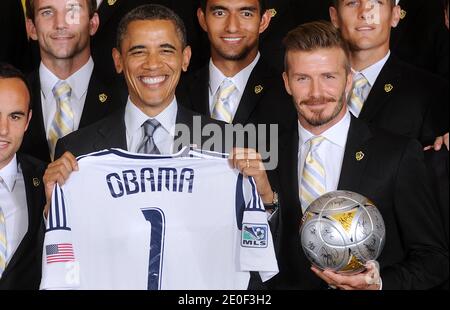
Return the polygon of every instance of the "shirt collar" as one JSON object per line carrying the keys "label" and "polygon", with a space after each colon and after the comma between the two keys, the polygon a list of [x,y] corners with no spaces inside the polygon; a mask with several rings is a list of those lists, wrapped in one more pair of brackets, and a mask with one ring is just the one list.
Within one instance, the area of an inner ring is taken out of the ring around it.
{"label": "shirt collar", "polygon": [[[258,62],[260,58],[260,54],[259,51],[254,60],[245,68],[233,77],[228,77],[234,84],[239,92],[243,93],[246,87],[249,78],[254,68]],[[215,65],[211,58],[209,66],[210,86],[210,91],[212,95],[216,94],[219,88],[223,81],[223,80],[227,78]]]}
{"label": "shirt collar", "polygon": [[18,165],[17,162],[17,158],[15,154],[13,158],[14,159],[12,159],[8,165],[7,165],[2,169],[0,169],[0,177],[3,181],[6,186],[7,190],[10,192],[12,192],[14,188],[19,171]]}
{"label": "shirt collar", "polygon": [[[68,78],[66,80],[70,86],[72,90],[72,95],[79,101],[84,96],[88,89],[91,77],[94,67],[94,63],[92,57],[90,57],[87,63],[83,66],[77,71]],[[59,80],[57,76],[54,74],[41,62],[39,70],[39,73],[41,85],[41,89],[44,95],[44,98],[53,98],[53,94],[52,90],[55,85]]]}
{"label": "shirt collar", "polygon": [[399,5],[400,0],[396,0],[396,5]]}
{"label": "shirt collar", "polygon": [[[132,135],[141,130],[142,126],[147,120],[152,119],[143,112],[128,98],[125,114],[125,122],[127,131]],[[166,109],[165,109],[158,115],[154,118],[160,123],[162,128],[173,137],[175,136],[175,130],[176,118],[178,110],[177,99],[174,97],[173,101],[169,105]]]}
{"label": "shirt collar", "polygon": [[355,75],[359,73],[361,73],[368,81],[371,87],[374,85],[380,73],[387,61],[390,56],[390,51],[388,51],[388,52],[385,57],[384,57],[380,60],[374,64],[365,69],[361,70],[360,72],[353,70],[354,74]]}
{"label": "shirt collar", "polygon": [[[328,141],[342,148],[345,148],[347,141],[348,132],[350,127],[351,119],[350,113],[351,112],[347,111],[343,119],[323,133],[320,136],[324,137]],[[307,130],[298,122],[299,140],[299,150],[306,143],[312,138],[316,136]]]}

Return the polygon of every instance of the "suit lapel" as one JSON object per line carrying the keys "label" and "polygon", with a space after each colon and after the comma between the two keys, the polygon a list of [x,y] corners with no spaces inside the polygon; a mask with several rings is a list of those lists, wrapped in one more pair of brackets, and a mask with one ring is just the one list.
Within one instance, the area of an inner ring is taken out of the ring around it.
{"label": "suit lapel", "polygon": [[192,107],[192,111],[193,110],[203,115],[211,116],[209,105],[209,65],[206,65],[201,69],[197,72],[194,78],[195,83],[192,83],[190,91],[191,95],[190,97],[195,99],[191,103]]}
{"label": "suit lapel", "polygon": [[361,119],[370,122],[383,107],[388,103],[390,98],[395,94],[399,86],[401,73],[397,66],[397,62],[394,56],[391,55],[381,71],[375,83],[372,88],[359,117]]}
{"label": "suit lapel", "polygon": [[352,119],[348,135],[342,168],[338,188],[338,190],[347,190],[358,191],[365,168],[367,163],[370,158],[370,151],[365,143],[368,139],[372,136],[368,127],[366,124],[357,119],[352,116]]}
{"label": "suit lapel", "polygon": [[[42,157],[47,157],[47,162],[50,162],[50,155],[48,147],[48,143],[46,138],[46,134],[43,115],[41,95],[41,87],[40,83],[39,70],[37,70],[31,75],[30,82],[32,91],[33,101],[33,113],[32,118],[30,122],[29,129],[29,134],[33,145],[36,146],[38,145],[42,147]],[[44,158],[41,159],[44,160]]]}
{"label": "suit lapel", "polygon": [[97,76],[94,71],[91,77],[87,92],[85,103],[80,121],[79,129],[85,127],[89,124],[91,124],[100,119],[108,113],[108,107],[111,103],[112,96]]}
{"label": "suit lapel", "polygon": [[112,148],[119,148],[124,150],[128,149],[127,145],[126,132],[125,122],[124,118],[125,112],[125,108],[122,108],[104,120],[103,124],[98,130],[99,135],[97,140],[93,144],[94,149],[100,150]]}
{"label": "suit lapel", "polygon": [[43,171],[39,172],[29,163],[19,153],[17,158],[21,168],[24,180],[28,214],[28,227],[27,232],[19,245],[6,270],[5,273],[13,270],[18,262],[25,253],[26,250],[30,248],[30,241],[37,236],[32,235],[39,231],[39,226],[43,228],[42,214],[45,201],[43,184],[42,179],[42,175]]}
{"label": "suit lapel", "polygon": [[240,102],[235,116],[232,123],[239,124],[244,124],[248,123],[250,117],[253,112],[266,91],[269,84],[267,82],[269,77],[274,77],[267,74],[271,72],[269,67],[260,59],[255,67],[252,72],[246,85],[245,90]]}

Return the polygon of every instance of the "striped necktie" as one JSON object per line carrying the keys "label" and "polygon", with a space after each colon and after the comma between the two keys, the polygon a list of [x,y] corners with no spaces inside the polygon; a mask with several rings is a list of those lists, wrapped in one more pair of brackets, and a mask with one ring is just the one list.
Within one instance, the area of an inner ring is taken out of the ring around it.
{"label": "striped necktie", "polygon": [[0,205],[0,279],[2,275],[2,274],[6,268],[6,257],[7,251],[6,232],[6,228],[5,217],[1,207]]}
{"label": "striped necktie", "polygon": [[350,110],[354,116],[359,117],[360,114],[371,89],[371,87],[368,81],[362,73],[358,73],[355,78],[352,94],[350,98],[349,105]]}
{"label": "striped necktie", "polygon": [[229,79],[225,79],[220,86],[218,90],[218,94],[217,94],[212,116],[213,119],[224,121],[228,123],[232,123],[233,117],[230,104],[230,98],[234,91],[237,89],[233,82]]}
{"label": "striped necktie", "polygon": [[74,114],[70,105],[70,99],[72,90],[69,84],[65,81],[58,81],[58,83],[54,86],[53,91],[57,106],[57,110],[54,117],[49,133],[48,141],[52,158],[54,158],[54,153],[56,144],[59,139],[65,136],[70,133],[74,130]]}
{"label": "striped necktie", "polygon": [[144,130],[144,137],[143,141],[141,145],[138,149],[138,153],[147,154],[153,154],[157,155],[161,154],[160,151],[156,145],[154,141],[154,136],[153,138],[154,132],[162,125],[155,119],[148,119],[142,126]]}
{"label": "striped necktie", "polygon": [[300,198],[303,210],[304,210],[317,198],[326,193],[326,184],[325,180],[326,175],[324,165],[318,153],[318,149],[321,144],[326,138],[318,136],[320,137],[314,137],[309,141],[310,145],[309,151],[305,161],[301,178],[301,187]]}

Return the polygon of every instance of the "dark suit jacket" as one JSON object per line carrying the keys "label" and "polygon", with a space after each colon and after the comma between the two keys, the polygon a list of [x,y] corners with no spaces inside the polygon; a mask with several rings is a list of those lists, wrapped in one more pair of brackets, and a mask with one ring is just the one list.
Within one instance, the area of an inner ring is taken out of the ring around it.
{"label": "dark suit jacket", "polygon": [[[45,162],[51,162],[45,129],[44,120],[42,112],[41,91],[39,75],[38,70],[29,76],[32,91],[33,115],[29,127],[26,133],[22,144],[21,151],[31,155]],[[116,110],[120,107],[121,103],[119,96],[113,88],[106,85],[97,74],[94,68],[88,88],[85,104],[81,119],[79,128],[82,128],[99,120]],[[106,101],[102,103],[99,96],[103,94],[108,96]]]}
{"label": "dark suit jacket", "polygon": [[[55,158],[59,158],[66,151],[70,151],[76,157],[105,149],[116,148],[127,150],[126,128],[124,118],[125,109],[121,109],[108,117],[96,123],[72,133],[65,137],[59,140],[56,147]],[[193,138],[194,129],[194,116],[200,117],[202,126],[209,124],[216,124],[224,131],[222,122],[215,121],[203,116],[201,116],[179,105],[177,114],[176,123],[186,125],[190,130],[191,136],[189,137],[190,143],[181,146],[189,146],[192,144],[197,144],[197,148],[201,149],[201,147],[213,134],[201,138],[200,146],[197,140]],[[215,146],[211,151],[224,152],[223,145],[219,147]],[[175,152],[181,150],[178,147]],[[179,138],[180,134],[174,138]]]}
{"label": "dark suit jacket", "polygon": [[[338,189],[352,191],[363,195],[373,201],[383,216],[386,228],[386,241],[384,249],[378,260],[380,264],[383,289],[428,289],[440,284],[448,278],[449,267],[448,260],[448,248],[444,240],[442,227],[435,211],[433,194],[428,182],[421,146],[416,141],[391,134],[382,130],[371,128],[356,118],[352,118],[341,173]],[[302,213],[298,195],[298,131],[294,132],[291,142],[281,152],[281,160],[280,175],[281,183],[285,185],[280,194],[279,225],[280,229],[278,237],[280,274],[273,280],[274,288],[295,289],[319,289],[324,285],[310,270],[311,265],[301,249],[299,231]],[[366,155],[362,161],[356,161],[355,154],[361,151]]]}
{"label": "dark suit jacket", "polygon": [[407,62],[432,72],[448,78],[449,70],[449,35],[444,23],[444,5],[438,0],[401,0],[399,4],[406,14],[397,27],[393,29],[391,36],[391,48],[396,55],[401,59]]}
{"label": "dark suit jacket", "polygon": [[24,13],[22,8],[21,1],[13,0],[4,0],[0,2],[0,37],[2,38],[2,42],[0,46],[0,61],[9,63],[22,70],[26,72],[29,68],[30,54],[25,25]]}
{"label": "dark suit jacket", "polygon": [[[397,134],[404,135],[408,137],[417,139],[424,144],[434,141],[435,137],[445,131],[445,125],[436,123],[433,117],[438,114],[442,114],[443,104],[448,105],[448,83],[444,80],[436,76],[424,71],[411,66],[401,61],[392,54],[379,74],[379,75],[364,105],[359,118],[369,123]],[[390,86],[394,87],[388,92]]]}
{"label": "dark suit jacket", "polygon": [[26,155],[18,154],[17,158],[23,173],[28,211],[28,230],[2,276],[0,280],[0,290],[35,290],[39,289],[41,277],[41,265],[44,230],[43,211],[46,200],[42,178],[46,168],[44,163]]}

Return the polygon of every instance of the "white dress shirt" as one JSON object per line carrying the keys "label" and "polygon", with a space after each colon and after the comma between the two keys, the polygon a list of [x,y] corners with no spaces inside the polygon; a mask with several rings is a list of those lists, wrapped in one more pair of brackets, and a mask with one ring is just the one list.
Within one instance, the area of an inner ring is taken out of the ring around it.
{"label": "white dress shirt", "polygon": [[1,207],[5,217],[6,230],[7,248],[6,259],[8,264],[19,246],[28,229],[28,211],[25,186],[23,175],[21,169],[18,165],[16,155],[13,159],[7,166],[0,170],[0,207]]}
{"label": "white dress shirt", "polygon": [[[70,101],[70,105],[74,115],[74,130],[78,130],[85,103],[88,88],[94,66],[95,65],[91,57],[88,62],[76,72],[67,79],[66,80],[72,90]],[[48,137],[57,109],[57,104],[52,90],[59,80],[42,62],[40,65],[39,72],[41,87],[42,110],[46,134],[47,138]]]}
{"label": "white dress shirt", "polygon": [[97,8],[99,8],[103,0],[96,0],[97,2]]}
{"label": "white dress shirt", "polygon": [[[171,104],[155,118],[161,125],[160,127],[156,129],[153,135],[153,139],[161,154],[173,154],[176,120],[178,109],[176,98],[175,97]],[[128,151],[136,153],[143,141],[145,135],[143,125],[147,120],[152,119],[140,110],[137,106],[132,103],[129,97],[126,107],[125,114],[125,121]]]}
{"label": "white dress shirt", "polygon": [[230,98],[229,103],[231,108],[230,111],[233,117],[234,118],[245,90],[247,83],[252,72],[258,62],[260,58],[260,53],[258,52],[257,57],[253,61],[253,62],[246,67],[233,77],[227,77],[216,67],[211,58],[209,66],[209,74],[210,78],[209,85],[209,103],[211,115],[213,114],[216,98],[218,94],[218,90],[223,81],[227,78],[233,82],[237,89],[233,93]]}
{"label": "white dress shirt", "polygon": [[396,5],[399,5],[400,0],[396,0]]}
{"label": "white dress shirt", "polygon": [[[348,111],[344,118],[338,123],[319,136],[326,138],[320,145],[317,151],[322,161],[323,161],[326,174],[325,181],[326,192],[334,191],[338,188],[343,161],[349,128],[350,128],[351,118],[350,114]],[[298,186],[299,190],[299,197],[301,197],[301,178],[306,158],[310,149],[310,145],[309,140],[315,136],[304,128],[300,123],[298,123],[299,139],[298,164],[298,168],[299,182]],[[302,206],[303,212],[305,212],[307,206]]]}

